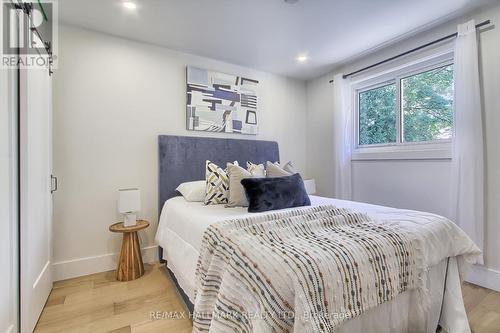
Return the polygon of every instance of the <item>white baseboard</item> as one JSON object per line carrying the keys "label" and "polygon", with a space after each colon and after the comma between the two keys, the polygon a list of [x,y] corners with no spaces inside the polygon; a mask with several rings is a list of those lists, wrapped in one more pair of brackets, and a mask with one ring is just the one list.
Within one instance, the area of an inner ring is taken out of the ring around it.
{"label": "white baseboard", "polygon": [[500,271],[493,270],[488,268],[484,266],[477,265],[473,265],[470,270],[465,280],[468,282],[490,289],[500,292]]}
{"label": "white baseboard", "polygon": [[[111,270],[116,269],[118,260],[119,253],[111,253],[102,255],[75,259],[57,262],[53,263],[53,277],[54,281],[62,280]],[[144,263],[148,263],[158,261],[158,246],[149,246],[141,249],[142,257]]]}

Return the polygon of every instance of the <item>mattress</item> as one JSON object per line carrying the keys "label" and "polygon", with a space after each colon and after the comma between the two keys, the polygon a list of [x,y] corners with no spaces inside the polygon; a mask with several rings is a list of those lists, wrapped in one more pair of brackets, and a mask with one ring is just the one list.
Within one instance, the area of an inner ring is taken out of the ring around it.
{"label": "mattress", "polygon": [[[447,332],[470,332],[460,290],[459,268],[463,267],[463,259],[452,256],[451,260],[441,254],[450,252],[450,242],[442,242],[432,228],[445,218],[434,214],[392,208],[356,202],[314,196],[310,196],[312,206],[331,205],[367,214],[374,220],[404,219],[409,230],[423,230],[430,236],[426,238],[424,261],[428,271],[426,284],[430,298],[429,310],[425,318],[417,317],[416,291],[405,292],[392,301],[386,303],[354,319],[348,321],[339,328],[338,332],[435,332],[438,321]],[[194,304],[195,272],[203,233],[210,224],[222,220],[244,217],[250,215],[243,207],[226,208],[222,205],[205,206],[202,202],[188,202],[181,196],[168,199],[163,207],[156,236],[156,243],[163,248],[163,257],[167,262],[167,266],[174,274],[180,286]],[[456,248],[452,252],[461,253],[473,250]],[[447,292],[443,293],[446,278]]]}

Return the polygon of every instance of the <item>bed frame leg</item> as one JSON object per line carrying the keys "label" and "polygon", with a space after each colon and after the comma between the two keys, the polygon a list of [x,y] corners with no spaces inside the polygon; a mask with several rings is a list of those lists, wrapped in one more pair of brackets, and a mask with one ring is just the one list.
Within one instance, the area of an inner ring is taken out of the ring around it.
{"label": "bed frame leg", "polygon": [[[446,291],[447,281],[448,272],[450,257],[448,257],[447,260],[446,264],[446,268],[444,282],[443,289],[443,293],[440,311],[439,321],[441,319],[443,308],[444,300]],[[441,332],[442,330],[441,325],[440,327],[439,323],[436,329],[436,332]]]}
{"label": "bed frame leg", "polygon": [[166,260],[163,259],[163,250],[161,246],[158,246],[158,255],[159,261],[161,264],[166,263]]}

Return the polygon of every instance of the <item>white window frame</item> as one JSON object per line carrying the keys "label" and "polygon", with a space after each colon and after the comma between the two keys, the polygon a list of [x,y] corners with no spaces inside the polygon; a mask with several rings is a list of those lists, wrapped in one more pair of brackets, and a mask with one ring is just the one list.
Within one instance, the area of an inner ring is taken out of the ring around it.
{"label": "white window frame", "polygon": [[[354,136],[352,160],[402,159],[451,159],[451,139],[444,139],[421,142],[403,142],[403,131],[401,103],[401,80],[408,77],[445,66],[453,64],[453,50],[447,50],[419,60],[396,67],[382,73],[379,73],[355,82],[351,84],[352,95]],[[397,137],[395,143],[391,143],[362,145],[359,144],[359,94],[372,89],[388,85],[389,84],[395,84],[397,100],[396,107],[396,131]]]}

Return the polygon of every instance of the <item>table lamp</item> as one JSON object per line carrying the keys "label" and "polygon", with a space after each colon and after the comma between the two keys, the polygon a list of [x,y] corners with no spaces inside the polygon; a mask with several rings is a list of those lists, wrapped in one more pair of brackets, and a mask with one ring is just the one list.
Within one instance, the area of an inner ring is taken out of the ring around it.
{"label": "table lamp", "polygon": [[127,189],[119,189],[119,200],[118,205],[119,213],[124,214],[124,227],[132,226],[136,225],[136,220],[137,216],[136,214],[141,208],[140,194],[140,190],[136,188],[131,188]]}

